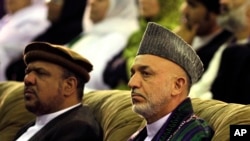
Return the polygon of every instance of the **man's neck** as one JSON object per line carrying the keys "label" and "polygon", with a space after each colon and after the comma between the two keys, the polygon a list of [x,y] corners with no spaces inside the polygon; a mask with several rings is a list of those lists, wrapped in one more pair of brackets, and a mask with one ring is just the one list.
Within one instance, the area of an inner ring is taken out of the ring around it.
{"label": "man's neck", "polygon": [[234,33],[234,34],[236,38],[236,40],[242,40],[248,38],[250,35],[250,29],[249,28],[245,28],[247,29],[244,29],[238,32]]}
{"label": "man's neck", "polygon": [[202,35],[196,35],[201,38],[205,38],[211,35],[217,34],[217,33],[221,32],[222,28],[221,29],[218,25],[214,25],[211,29],[212,30],[208,30],[210,31],[206,33],[208,34]]}

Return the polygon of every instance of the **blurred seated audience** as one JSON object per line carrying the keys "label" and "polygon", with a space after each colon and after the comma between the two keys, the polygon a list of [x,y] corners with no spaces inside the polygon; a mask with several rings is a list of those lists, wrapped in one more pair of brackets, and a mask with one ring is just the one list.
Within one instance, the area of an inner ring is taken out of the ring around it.
{"label": "blurred seated audience", "polygon": [[18,57],[19,57],[25,46],[37,36],[42,33],[50,26],[50,22],[47,19],[47,8],[44,0],[6,0],[4,1],[6,13],[0,20],[0,54],[1,54],[0,58],[1,62],[0,67],[0,81],[6,81],[6,74],[5,76],[6,69],[10,62]]}
{"label": "blurred seated audience", "polygon": [[130,35],[134,32],[139,29],[138,20],[138,9],[135,0],[90,0],[88,4],[89,8],[86,8],[91,11],[86,12],[86,19],[90,20],[83,20],[89,23],[84,23],[85,31],[79,37],[68,44],[69,47],[80,54],[85,56],[89,60],[93,63],[93,70],[90,74],[91,78],[89,82],[85,84],[87,89],[110,89],[110,87],[104,83],[103,78],[103,72],[109,60],[111,60],[113,57],[124,49]]}
{"label": "blurred seated audience", "polygon": [[5,14],[4,4],[4,0],[0,0],[0,18],[2,18]]}
{"label": "blurred seated audience", "polygon": [[183,0],[138,0],[139,12],[139,20],[140,28],[131,35],[125,49],[118,53],[115,57],[110,60],[104,72],[104,80],[107,86],[108,84],[110,88],[125,89],[129,89],[127,85],[130,74],[130,69],[129,69],[135,57],[141,40],[147,24],[149,22],[154,22],[159,24],[169,29],[174,29],[179,23],[179,17],[180,15],[179,8]]}
{"label": "blurred seated audience", "polygon": [[[83,30],[84,27],[82,25],[83,16],[85,11],[87,0],[51,0],[47,2],[48,10],[48,20],[51,22],[51,26],[43,33],[36,37],[33,41],[41,41],[50,42],[50,43],[63,45],[69,42],[79,35]],[[8,80],[12,80],[23,81],[24,75],[25,65],[22,58],[22,54],[20,54],[20,57],[12,62],[11,63],[8,67],[6,72],[7,78]]]}
{"label": "blurred seated audience", "polygon": [[214,54],[220,46],[224,43],[230,39],[228,38],[232,37],[232,35],[229,31],[222,28],[218,25],[217,20],[217,16],[219,15],[220,11],[220,7],[219,0],[185,0],[182,5],[181,8],[181,14],[182,12],[181,21],[180,19],[181,23],[174,31],[175,33],[179,35],[188,43],[194,48],[202,61],[204,66],[204,70],[206,71],[208,67],[208,65]]}
{"label": "blurred seated audience", "polygon": [[48,18],[51,22],[52,24],[46,31],[46,32],[40,35],[33,40],[36,41],[42,41],[49,42],[55,44],[59,44],[63,45],[69,42],[77,36],[83,31],[82,22],[83,16],[85,11],[87,0],[51,0],[47,3],[48,7]]}
{"label": "blurred seated audience", "polygon": [[[250,32],[250,1],[246,0],[238,1],[236,2],[232,0],[220,0],[221,8],[221,13],[218,17],[218,21],[219,25],[233,33],[234,37],[226,43],[221,46],[216,52],[214,56],[210,62],[207,71],[203,75],[201,79],[191,87],[190,93],[190,97],[211,98],[231,103],[250,104],[249,83],[250,85],[250,44],[249,40]],[[203,95],[210,95],[210,97],[206,96]]]}

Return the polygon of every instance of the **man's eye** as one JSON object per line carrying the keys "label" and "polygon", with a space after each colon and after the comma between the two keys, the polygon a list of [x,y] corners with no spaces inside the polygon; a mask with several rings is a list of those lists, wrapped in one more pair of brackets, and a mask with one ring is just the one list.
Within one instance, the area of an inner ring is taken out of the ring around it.
{"label": "man's eye", "polygon": [[35,73],[39,75],[46,75],[48,73],[42,70],[35,70]]}
{"label": "man's eye", "polygon": [[148,76],[151,75],[147,72],[143,71],[142,74],[144,76]]}
{"label": "man's eye", "polygon": [[42,71],[37,71],[37,74],[41,75],[45,75],[46,73]]}

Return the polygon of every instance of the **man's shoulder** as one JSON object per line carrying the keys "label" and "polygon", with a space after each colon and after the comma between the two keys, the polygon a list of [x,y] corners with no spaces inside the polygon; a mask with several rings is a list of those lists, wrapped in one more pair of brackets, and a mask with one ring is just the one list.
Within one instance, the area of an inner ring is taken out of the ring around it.
{"label": "man's shoulder", "polygon": [[230,46],[225,49],[223,53],[223,56],[229,56],[231,58],[237,57],[242,58],[243,56],[245,57],[249,56],[247,57],[250,57],[250,43],[245,43],[247,44],[238,44]]}
{"label": "man's shoulder", "polygon": [[41,130],[39,135],[40,137],[40,134],[44,134],[44,137],[51,137],[55,135],[55,133],[65,134],[64,135],[64,136],[77,135],[80,137],[82,136],[87,137],[92,137],[96,136],[97,137],[101,136],[101,132],[102,132],[101,128],[98,123],[95,119],[93,115],[89,113],[91,113],[88,107],[80,105],[60,115],[51,121],[45,126]]}
{"label": "man's shoulder", "polygon": [[73,122],[74,120],[79,121],[87,121],[85,120],[89,121],[88,120],[92,121],[95,120],[94,114],[93,113],[89,107],[90,106],[84,105],[80,105],[64,113],[62,116],[65,116],[65,119],[68,120],[69,118],[72,119],[67,122]]}
{"label": "man's shoulder", "polygon": [[214,134],[214,131],[212,127],[204,120],[196,116],[193,116],[191,120],[185,124],[173,138],[174,139],[178,139],[183,138],[187,139],[191,141],[192,140],[199,140],[210,141],[212,138]]}

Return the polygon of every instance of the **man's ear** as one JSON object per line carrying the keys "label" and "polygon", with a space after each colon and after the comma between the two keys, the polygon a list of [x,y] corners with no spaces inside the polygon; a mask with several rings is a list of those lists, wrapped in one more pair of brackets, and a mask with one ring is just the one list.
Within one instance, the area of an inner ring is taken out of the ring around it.
{"label": "man's ear", "polygon": [[174,80],[172,95],[175,96],[180,94],[183,93],[184,89],[185,91],[185,88],[187,81],[184,77],[179,77]]}
{"label": "man's ear", "polygon": [[64,88],[63,86],[64,91],[64,95],[67,96],[72,95],[77,89],[76,90],[77,84],[77,79],[74,77],[68,77],[68,78],[64,80]]}

